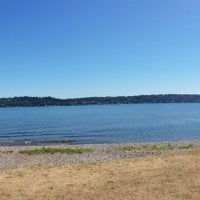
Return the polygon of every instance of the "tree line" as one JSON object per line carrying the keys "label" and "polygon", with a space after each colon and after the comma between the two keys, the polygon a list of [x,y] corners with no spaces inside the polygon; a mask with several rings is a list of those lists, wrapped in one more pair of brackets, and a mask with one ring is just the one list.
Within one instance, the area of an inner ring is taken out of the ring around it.
{"label": "tree line", "polygon": [[30,97],[26,96],[22,97],[4,98],[0,98],[0,107],[26,107],[47,106],[64,106],[85,105],[91,105],[112,104],[128,104],[149,103],[200,103],[200,95],[174,94],[167,94],[163,95],[149,95],[129,96],[107,97],[93,97],[77,98],[65,99],[61,99],[50,97]]}

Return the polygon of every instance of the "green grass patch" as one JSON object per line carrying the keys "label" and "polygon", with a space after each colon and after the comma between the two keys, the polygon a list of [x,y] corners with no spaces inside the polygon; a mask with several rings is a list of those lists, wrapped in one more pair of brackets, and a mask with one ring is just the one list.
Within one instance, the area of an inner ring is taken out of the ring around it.
{"label": "green grass patch", "polygon": [[146,151],[155,151],[170,150],[175,149],[175,146],[173,146],[169,144],[170,145],[157,145],[149,146],[151,145],[147,146],[149,145],[135,146],[125,146],[118,149],[121,151],[143,151],[141,150]]}
{"label": "green grass patch", "polygon": [[53,154],[57,153],[66,154],[77,154],[90,153],[94,150],[90,149],[85,149],[81,148],[77,149],[63,148],[40,148],[42,149],[27,150],[23,150],[19,151],[19,153],[24,154],[32,155],[45,154]]}
{"label": "green grass patch", "polygon": [[189,149],[193,148],[193,145],[191,144],[185,146],[181,146],[177,147],[180,149]]}
{"label": "green grass patch", "polygon": [[150,147],[150,150],[171,150],[175,149],[175,146],[173,146],[169,144],[167,145],[152,145],[154,146]]}
{"label": "green grass patch", "polygon": [[176,149],[192,149],[193,147],[193,145],[191,144],[184,146],[177,146],[169,144],[167,145],[150,145],[134,146],[125,146],[118,149],[120,151],[164,151]]}
{"label": "green grass patch", "polygon": [[11,150],[3,150],[5,151],[0,151],[0,153],[5,154],[9,154],[14,152]]}

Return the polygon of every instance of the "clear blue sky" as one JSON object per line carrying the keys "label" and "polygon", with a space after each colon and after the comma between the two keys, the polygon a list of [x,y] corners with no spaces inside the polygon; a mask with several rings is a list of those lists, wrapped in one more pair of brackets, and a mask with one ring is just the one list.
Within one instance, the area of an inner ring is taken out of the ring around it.
{"label": "clear blue sky", "polygon": [[145,94],[176,93],[200,93],[200,0],[194,0],[8,0],[0,0],[0,96],[4,97],[17,96],[52,96],[64,98],[71,97],[132,95]]}

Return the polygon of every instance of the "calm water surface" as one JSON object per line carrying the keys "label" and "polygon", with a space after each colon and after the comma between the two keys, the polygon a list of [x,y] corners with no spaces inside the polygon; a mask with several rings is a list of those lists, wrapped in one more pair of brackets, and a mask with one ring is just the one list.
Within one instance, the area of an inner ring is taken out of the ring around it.
{"label": "calm water surface", "polygon": [[43,142],[66,141],[71,141],[75,143],[102,143],[125,142],[137,142],[158,141],[181,140],[185,140],[200,139],[200,104],[134,104],[130,105],[104,105],[60,107],[45,107],[23,108],[0,108],[0,144],[5,143]]}

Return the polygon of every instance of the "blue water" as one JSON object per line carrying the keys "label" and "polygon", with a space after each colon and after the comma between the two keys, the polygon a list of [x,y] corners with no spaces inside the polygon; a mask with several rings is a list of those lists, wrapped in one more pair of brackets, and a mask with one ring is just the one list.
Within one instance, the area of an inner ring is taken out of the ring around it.
{"label": "blue water", "polygon": [[200,139],[200,104],[131,104],[127,105],[102,105],[58,107],[11,108],[0,108],[0,144],[5,143],[43,142],[68,141],[76,143],[102,143],[125,142],[139,142],[158,141],[181,140],[187,140]]}

